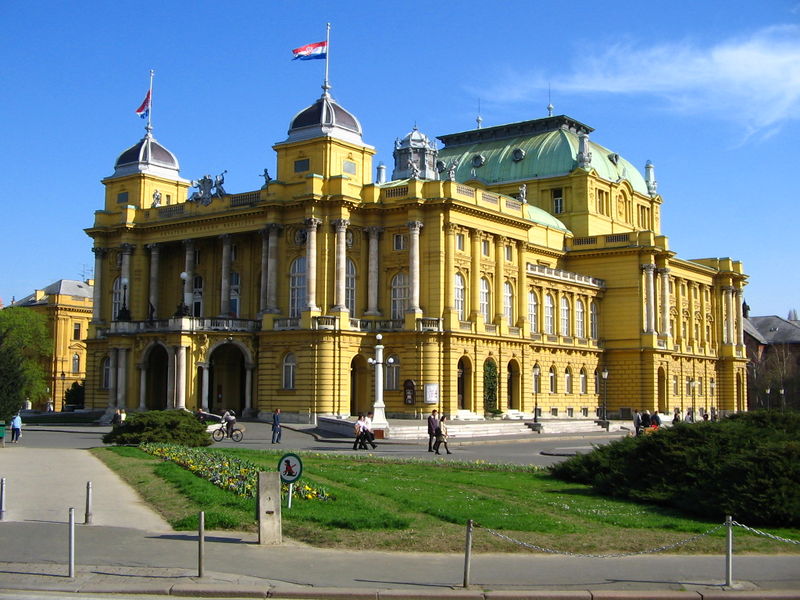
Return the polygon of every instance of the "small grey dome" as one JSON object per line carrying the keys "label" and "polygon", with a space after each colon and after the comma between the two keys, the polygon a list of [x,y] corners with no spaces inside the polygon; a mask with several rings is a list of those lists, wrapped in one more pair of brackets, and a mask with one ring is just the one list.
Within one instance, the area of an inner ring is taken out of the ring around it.
{"label": "small grey dome", "polygon": [[313,104],[295,115],[291,121],[286,142],[305,140],[323,136],[328,137],[333,137],[354,143],[363,144],[361,124],[355,116],[337,103],[329,94],[325,93]]}
{"label": "small grey dome", "polygon": [[142,172],[174,179],[179,178],[179,163],[175,155],[162,145],[149,132],[140,141],[120,154],[115,164],[115,171],[113,176],[122,176]]}

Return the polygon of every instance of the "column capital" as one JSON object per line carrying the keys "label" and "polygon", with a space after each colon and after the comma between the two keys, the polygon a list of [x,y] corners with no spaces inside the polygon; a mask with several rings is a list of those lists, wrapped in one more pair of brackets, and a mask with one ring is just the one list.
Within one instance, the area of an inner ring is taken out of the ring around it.
{"label": "column capital", "polygon": [[384,227],[374,226],[369,226],[364,229],[368,234],[370,238],[377,238],[384,231]]}
{"label": "column capital", "polygon": [[445,232],[450,235],[455,234],[460,228],[457,224],[448,222],[449,223],[445,223],[443,227]]}
{"label": "column capital", "polygon": [[107,253],[109,248],[99,247],[96,246],[91,249],[97,258],[104,258]]}
{"label": "column capital", "polygon": [[231,238],[232,238],[231,234],[227,233],[218,236],[218,239],[222,240],[224,244],[225,243],[230,242]]}
{"label": "column capital", "polygon": [[183,246],[189,248],[193,248],[194,243],[194,239],[190,238],[182,240],[182,242]]}
{"label": "column capital", "polygon": [[322,222],[320,219],[311,217],[304,220],[304,224],[307,230],[312,231],[316,231],[316,230]]}
{"label": "column capital", "polygon": [[424,226],[422,222],[420,221],[408,221],[407,225],[409,229],[412,233],[419,233],[420,231]]}
{"label": "column capital", "polygon": [[160,244],[158,243],[150,243],[145,245],[145,247],[149,249],[151,253],[156,252],[158,252],[160,248]]}
{"label": "column capital", "polygon": [[664,267],[662,268],[658,268],[657,271],[660,275],[664,276],[668,276],[671,271],[669,268]]}
{"label": "column capital", "polygon": [[333,225],[337,233],[341,232],[346,230],[350,223],[349,219],[339,218],[332,221],[332,225]]}
{"label": "column capital", "polygon": [[275,223],[269,223],[264,226],[261,230],[262,234],[267,235],[274,232],[274,233],[279,234],[284,228],[283,224]]}
{"label": "column capital", "polygon": [[127,243],[123,243],[121,244],[120,244],[119,248],[123,254],[131,254],[134,250],[137,247],[133,244]]}
{"label": "column capital", "polygon": [[652,273],[656,270],[656,265],[654,264],[644,264],[640,266],[642,270],[648,273]]}

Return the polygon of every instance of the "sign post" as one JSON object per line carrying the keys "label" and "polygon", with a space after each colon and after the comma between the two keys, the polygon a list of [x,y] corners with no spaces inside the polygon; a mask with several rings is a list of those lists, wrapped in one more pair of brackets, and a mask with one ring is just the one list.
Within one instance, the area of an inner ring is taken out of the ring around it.
{"label": "sign post", "polygon": [[281,481],[289,485],[287,504],[287,509],[291,508],[293,488],[294,482],[301,478],[303,467],[300,457],[292,453],[282,455],[277,466]]}

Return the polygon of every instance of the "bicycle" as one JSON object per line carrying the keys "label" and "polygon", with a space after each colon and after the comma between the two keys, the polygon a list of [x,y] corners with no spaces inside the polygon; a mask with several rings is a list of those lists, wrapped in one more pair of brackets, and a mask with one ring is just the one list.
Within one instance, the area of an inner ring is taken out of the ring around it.
{"label": "bicycle", "polygon": [[[211,436],[212,434],[212,439],[216,442],[220,442],[227,437],[227,428],[225,424],[221,424],[219,428],[213,430]],[[231,433],[230,438],[235,442],[241,442],[244,436],[243,430],[237,427],[234,427]]]}

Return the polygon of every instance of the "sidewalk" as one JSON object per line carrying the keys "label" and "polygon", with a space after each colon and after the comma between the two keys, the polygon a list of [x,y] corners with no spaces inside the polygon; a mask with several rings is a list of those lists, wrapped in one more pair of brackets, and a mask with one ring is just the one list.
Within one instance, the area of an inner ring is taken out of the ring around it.
{"label": "sidewalk", "polygon": [[[255,534],[206,532],[205,577],[198,578],[198,546],[195,532],[173,532],[119,478],[85,450],[48,450],[16,446],[0,450],[0,477],[7,477],[7,520],[0,524],[0,590],[55,590],[83,596],[92,593],[301,598],[517,598],[708,598],[731,597],[800,599],[800,555],[736,556],[734,562],[735,594],[724,589],[724,556],[647,555],[617,559],[593,559],[532,554],[482,554],[471,557],[470,589],[463,589],[464,555],[391,552],[365,552],[313,548],[290,541],[278,547],[257,546]],[[68,578],[68,546],[67,507],[76,506],[76,522],[82,523],[85,480],[94,481],[95,525],[76,525],[76,578]],[[768,595],[767,590],[791,590],[781,595]]]}

